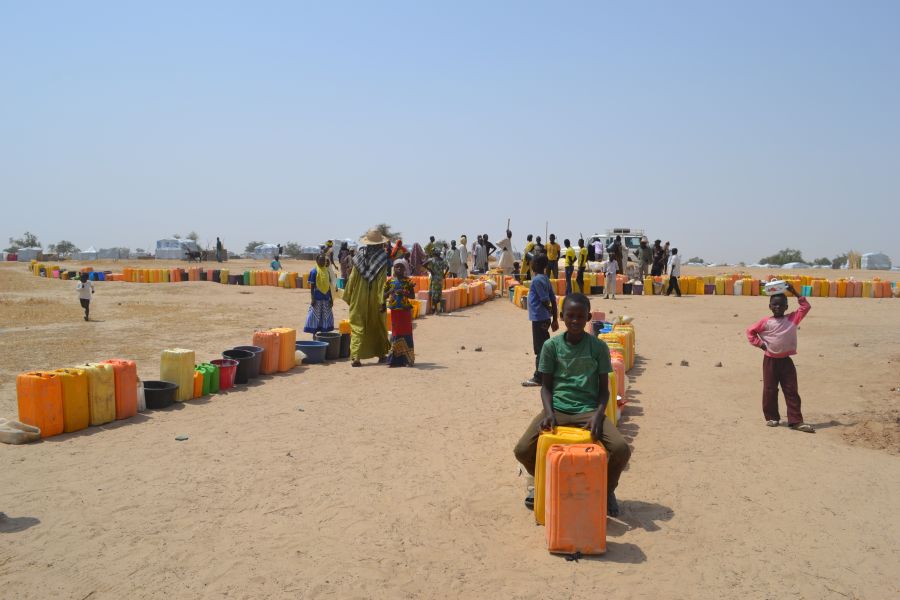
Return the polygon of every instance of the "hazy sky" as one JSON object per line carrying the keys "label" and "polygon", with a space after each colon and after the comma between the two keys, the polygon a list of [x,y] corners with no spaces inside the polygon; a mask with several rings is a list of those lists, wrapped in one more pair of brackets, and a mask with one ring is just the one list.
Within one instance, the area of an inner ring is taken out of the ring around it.
{"label": "hazy sky", "polygon": [[30,230],[46,245],[67,238],[81,247],[152,247],[157,238],[197,230],[203,243],[221,235],[229,248],[241,250],[250,239],[315,243],[327,237],[356,237],[378,222],[388,222],[408,240],[487,232],[497,237],[510,217],[518,248],[527,232],[543,232],[546,219],[560,238],[619,226],[644,227],[651,238],[669,239],[686,255],[713,261],[754,261],[785,246],[800,248],[807,260],[848,250],[883,251],[900,263],[900,1],[608,2],[165,2],[149,2],[3,2],[0,8],[0,178],[2,241]]}

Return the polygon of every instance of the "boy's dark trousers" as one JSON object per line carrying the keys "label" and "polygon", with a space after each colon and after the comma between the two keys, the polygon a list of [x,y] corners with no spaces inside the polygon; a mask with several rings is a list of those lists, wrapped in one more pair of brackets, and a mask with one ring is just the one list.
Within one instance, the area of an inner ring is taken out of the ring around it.
{"label": "boy's dark trousers", "polygon": [[577,273],[576,282],[578,283],[580,290],[582,294],[587,294],[584,289],[584,279],[585,267],[579,267]]}
{"label": "boy's dark trousers", "polygon": [[550,330],[551,320],[543,320],[539,321],[532,321],[532,329],[533,347],[535,355],[535,369],[533,377],[534,381],[541,382],[541,374],[539,370],[539,364],[540,356],[543,345],[550,337],[549,328]]}
{"label": "boy's dark trousers", "polygon": [[[618,484],[620,476],[627,464],[631,454],[631,450],[624,438],[615,426],[608,419],[604,419],[600,442],[608,452],[608,492],[614,492]],[[514,451],[516,458],[525,468],[530,475],[534,475],[536,460],[537,442],[541,432],[540,424],[545,415],[542,410],[532,421],[516,445]],[[595,412],[590,412],[578,414],[568,414],[554,411],[558,426],[584,427],[588,425]]]}
{"label": "boy's dark trousers", "polygon": [[677,277],[673,275],[670,275],[669,283],[665,295],[668,296],[672,291],[674,289],[678,297],[681,297],[681,292]]}
{"label": "boy's dark trousers", "polygon": [[778,389],[779,383],[785,397],[789,425],[797,425],[803,423],[803,417],[801,411],[801,399],[798,392],[797,375],[795,365],[790,357],[776,358],[765,356],[763,363],[763,395],[762,406],[766,421],[772,420],[776,421],[780,420],[778,401]]}
{"label": "boy's dark trousers", "polygon": [[559,273],[558,265],[558,261],[554,261],[550,260],[548,266],[548,277],[552,279],[558,279]]}
{"label": "boy's dark trousers", "polygon": [[570,295],[572,292],[572,280],[571,282],[574,267],[570,266],[565,267],[566,291],[566,295]]}
{"label": "boy's dark trousers", "polygon": [[80,299],[80,303],[85,312],[85,318],[89,318],[89,312],[90,300],[88,299]]}

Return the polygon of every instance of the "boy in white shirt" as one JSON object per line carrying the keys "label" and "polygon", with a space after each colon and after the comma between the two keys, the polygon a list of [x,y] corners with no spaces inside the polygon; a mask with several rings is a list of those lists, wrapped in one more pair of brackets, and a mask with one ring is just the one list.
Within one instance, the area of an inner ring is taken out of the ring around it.
{"label": "boy in white shirt", "polygon": [[618,263],[614,254],[610,253],[605,269],[605,299],[610,299],[610,292],[612,295],[612,299],[615,299],[616,285],[616,279],[618,268]]}
{"label": "boy in white shirt", "polygon": [[84,317],[85,322],[89,320],[89,310],[91,298],[95,290],[92,283],[89,279],[87,273],[81,273],[80,280],[76,287],[79,294],[80,303],[85,312]]}

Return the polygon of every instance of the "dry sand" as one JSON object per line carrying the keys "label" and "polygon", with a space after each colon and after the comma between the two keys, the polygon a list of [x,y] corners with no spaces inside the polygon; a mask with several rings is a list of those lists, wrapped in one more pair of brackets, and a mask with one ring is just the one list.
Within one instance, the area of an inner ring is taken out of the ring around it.
{"label": "dry sand", "polygon": [[[639,361],[629,375],[632,399],[621,427],[635,450],[618,492],[623,515],[609,523],[609,552],[601,558],[570,562],[545,552],[544,531],[523,506],[524,486],[511,449],[539,405],[538,392],[519,387],[533,365],[526,313],[503,300],[416,323],[417,368],[391,370],[371,364],[352,370],[346,362],[298,368],[239,390],[23,447],[0,446],[0,580],[3,599],[34,598],[549,598],[896,598],[900,592],[900,461],[898,457],[900,406],[900,300],[812,298],[812,311],[801,327],[798,366],[805,418],[820,429],[815,435],[765,427],[760,411],[762,353],[746,344],[743,329],[767,313],[765,299],[748,297],[622,297],[614,302],[593,299],[595,308],[635,316]],[[136,358],[142,378],[157,378],[160,349],[191,347],[205,360],[234,345],[248,343],[253,329],[283,325],[302,328],[309,291],[193,283],[151,285],[99,283],[91,323],[82,322],[73,282],[38,280],[14,264],[0,266],[0,416],[15,416],[15,374],[112,357]],[[346,316],[346,307],[338,302],[336,318]]]}

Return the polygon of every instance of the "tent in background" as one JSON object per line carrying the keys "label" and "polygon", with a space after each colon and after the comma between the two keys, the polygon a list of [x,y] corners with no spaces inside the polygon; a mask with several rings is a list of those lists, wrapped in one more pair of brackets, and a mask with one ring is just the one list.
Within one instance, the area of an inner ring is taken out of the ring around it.
{"label": "tent in background", "polygon": [[266,243],[257,246],[253,252],[253,258],[261,260],[266,259],[270,260],[278,254],[278,245]]}

